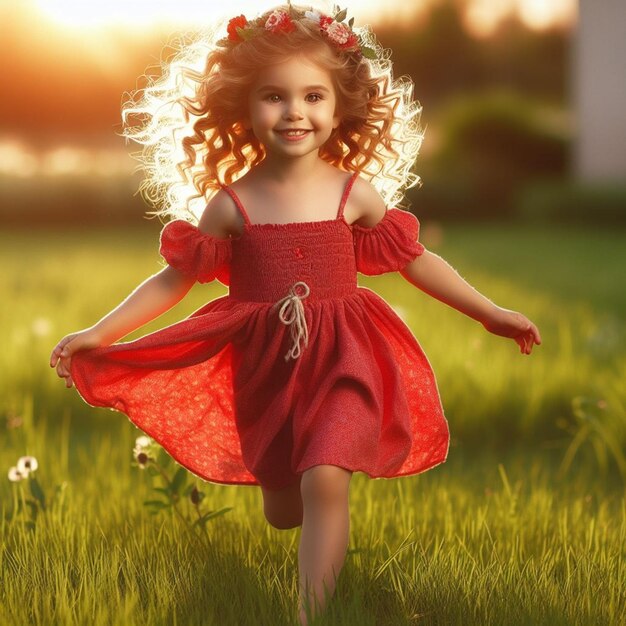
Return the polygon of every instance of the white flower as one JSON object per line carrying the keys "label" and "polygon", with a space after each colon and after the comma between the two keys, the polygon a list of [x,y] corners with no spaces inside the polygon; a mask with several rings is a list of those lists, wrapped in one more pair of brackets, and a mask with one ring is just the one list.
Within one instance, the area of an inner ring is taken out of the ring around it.
{"label": "white flower", "polygon": [[143,435],[136,438],[135,443],[136,446],[141,448],[145,448],[149,447],[152,443],[152,439],[147,436]]}
{"label": "white flower", "polygon": [[133,453],[135,460],[146,459],[149,457],[152,450],[155,442],[148,436],[143,435],[136,438]]}
{"label": "white flower", "polygon": [[141,469],[145,469],[150,459],[150,458],[145,452],[141,451],[137,451],[137,449],[135,449],[136,453],[135,458],[138,464]]}
{"label": "white flower", "polygon": [[21,473],[18,469],[18,468],[14,466],[9,469],[8,475],[8,479],[13,482],[17,482],[21,480],[26,477],[26,476]]}
{"label": "white flower", "polygon": [[23,456],[18,459],[17,463],[17,467],[18,471],[26,476],[32,471],[33,473],[38,467],[38,463],[36,458],[32,456]]}
{"label": "white flower", "polygon": [[137,462],[140,468],[145,469],[147,466],[150,460],[154,460],[153,455],[155,451],[154,448],[156,444],[150,437],[143,435],[136,438],[133,453],[134,458]]}
{"label": "white flower", "polygon": [[321,13],[317,11],[306,11],[305,13],[305,17],[319,24],[321,19]]}

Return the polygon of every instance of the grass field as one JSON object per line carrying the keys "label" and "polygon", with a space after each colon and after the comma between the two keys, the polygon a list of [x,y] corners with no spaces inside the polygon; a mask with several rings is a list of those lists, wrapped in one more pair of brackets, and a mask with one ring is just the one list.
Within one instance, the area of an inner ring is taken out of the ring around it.
{"label": "grass field", "polygon": [[[472,285],[500,305],[523,312],[538,325],[544,342],[529,356],[521,355],[515,342],[488,334],[481,325],[412,287],[398,274],[358,279],[385,297],[411,327],[433,366],[453,438],[447,462],[421,475],[386,481],[355,473],[351,487],[351,537],[348,557],[328,613],[320,624],[618,624],[626,622],[626,459],[625,323],[626,301],[622,277],[626,259],[625,233],[568,229],[539,232],[525,227],[423,225],[422,242],[451,263]],[[116,305],[142,280],[159,269],[155,222],[138,232],[0,232],[0,321],[5,332],[0,376],[1,463],[6,473],[22,454],[38,458],[37,481],[0,482],[0,624],[180,625],[296,623],[298,529],[278,532],[263,519],[261,493],[255,488],[207,484],[184,472],[185,488],[195,484],[205,497],[196,508],[179,485],[168,492],[175,504],[152,515],[144,503],[168,483],[133,463],[132,447],[140,432],[120,413],[88,407],[73,390],[68,391],[47,364],[51,348],[64,334],[90,325]],[[217,283],[195,286],[186,299],[168,313],[124,339],[132,339],[180,319],[227,289]],[[201,512],[222,511],[203,525],[191,525]],[[177,466],[160,455],[165,473],[172,479]]]}

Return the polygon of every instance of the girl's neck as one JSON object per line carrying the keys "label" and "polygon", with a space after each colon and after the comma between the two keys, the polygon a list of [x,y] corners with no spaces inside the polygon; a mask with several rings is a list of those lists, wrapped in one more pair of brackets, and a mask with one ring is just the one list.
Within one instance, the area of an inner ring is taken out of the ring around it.
{"label": "girl's neck", "polygon": [[268,183],[272,183],[283,186],[289,186],[300,187],[311,183],[311,181],[317,179],[324,171],[328,169],[329,165],[321,159],[317,153],[313,153],[300,158],[280,159],[268,155],[263,162],[254,168],[255,175]]}

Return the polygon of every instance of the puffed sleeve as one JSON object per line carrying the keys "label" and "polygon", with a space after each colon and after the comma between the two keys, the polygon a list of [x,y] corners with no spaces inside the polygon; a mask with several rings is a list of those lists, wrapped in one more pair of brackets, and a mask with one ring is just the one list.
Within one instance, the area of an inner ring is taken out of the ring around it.
{"label": "puffed sleeve", "polygon": [[184,274],[195,277],[198,282],[207,283],[217,279],[225,285],[230,285],[230,273],[229,268],[232,255],[232,247],[230,238],[219,238],[200,231],[198,227],[183,219],[176,219],[167,223],[161,231],[159,253],[167,263]]}
{"label": "puffed sleeve", "polygon": [[379,222],[373,227],[366,227],[356,224],[352,224],[352,229],[357,269],[361,273],[367,275],[377,275],[400,270],[425,251],[425,247],[418,241],[420,224],[416,216],[405,210],[390,207]]}

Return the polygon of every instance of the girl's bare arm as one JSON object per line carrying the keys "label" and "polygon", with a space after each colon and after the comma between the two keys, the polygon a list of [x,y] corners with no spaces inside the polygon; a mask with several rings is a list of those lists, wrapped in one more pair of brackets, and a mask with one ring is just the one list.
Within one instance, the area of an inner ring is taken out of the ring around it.
{"label": "girl's bare arm", "polygon": [[66,387],[71,388],[73,384],[71,373],[71,362],[73,354],[78,351],[108,345],[147,323],[172,307],[181,300],[195,282],[195,278],[187,277],[168,265],[161,271],[145,280],[118,306],[91,327],[67,335],[60,340],[54,348],[50,357],[50,367],[56,367],[57,375],[66,380]]}
{"label": "girl's bare arm", "polygon": [[[112,343],[154,319],[171,308],[184,298],[195,282],[195,278],[186,276],[169,265],[162,270],[144,281],[119,305],[92,327],[93,331],[101,340],[104,346]],[[228,237],[235,211],[230,206],[230,197],[221,190],[207,205],[199,222],[198,227],[201,232],[222,238]]]}
{"label": "girl's bare arm", "polygon": [[99,338],[100,345],[108,345],[114,342],[144,325],[168,310],[184,298],[195,282],[195,278],[183,275],[171,266],[167,266],[162,270],[145,280],[125,299],[116,307],[91,327],[95,336]]}
{"label": "girl's bare arm", "polygon": [[497,335],[514,339],[519,346],[522,354],[531,354],[533,344],[541,344],[541,338],[538,327],[521,313],[500,307],[481,294],[464,280],[445,260],[425,249],[423,254],[417,257],[399,272],[404,278],[418,288],[439,300],[478,321],[489,331]]}
{"label": "girl's bare arm", "polygon": [[[464,280],[444,259],[424,249],[424,253],[418,256],[399,272],[406,280],[426,293],[478,321],[491,333],[514,339],[519,346],[522,354],[530,354],[534,343],[541,344],[539,329],[521,313],[500,307],[481,294]],[[353,190],[353,201],[356,205],[360,215],[359,222],[368,227],[373,227],[384,216],[386,209],[383,199],[369,182],[359,178],[355,183]]]}
{"label": "girl's bare arm", "polygon": [[443,258],[425,249],[423,254],[417,257],[403,269],[399,272],[405,279],[426,293],[478,321],[482,323],[497,316],[499,307],[481,294],[464,280]]}
{"label": "girl's bare arm", "polygon": [[[187,276],[168,265],[164,269],[145,280],[123,301],[115,308],[92,326],[83,330],[66,335],[55,346],[50,357],[50,367],[56,367],[58,377],[65,378],[67,388],[71,387],[73,383],[70,371],[72,354],[80,350],[109,345],[151,321],[178,303],[188,292],[195,282],[195,278]],[[198,226],[200,231],[219,237],[228,236],[228,231],[232,226],[228,218],[234,213],[228,206],[223,194],[218,194],[207,206]]]}

